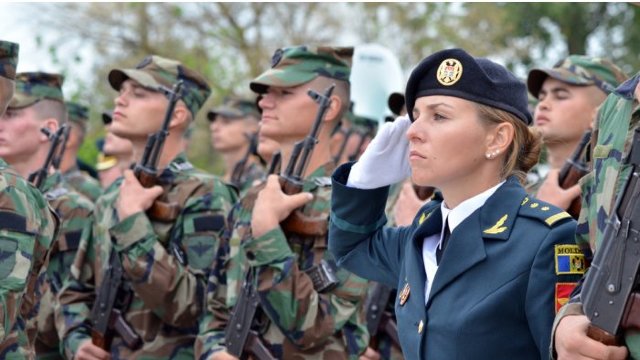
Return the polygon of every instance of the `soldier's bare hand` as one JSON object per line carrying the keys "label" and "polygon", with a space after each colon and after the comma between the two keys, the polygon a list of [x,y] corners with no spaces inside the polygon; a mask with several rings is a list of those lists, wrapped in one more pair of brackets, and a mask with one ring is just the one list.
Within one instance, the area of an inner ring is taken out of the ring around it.
{"label": "soldier's bare hand", "polygon": [[232,355],[231,355],[225,351],[219,351],[217,352],[216,352],[211,355],[208,360],[238,360],[238,358]]}
{"label": "soldier's bare hand", "polygon": [[107,352],[99,347],[93,344],[91,340],[87,340],[80,344],[76,353],[74,359],[79,360],[111,360],[111,355]]}
{"label": "soldier's bare hand", "polygon": [[571,204],[572,200],[581,195],[581,189],[579,183],[567,189],[562,189],[559,184],[559,170],[555,169],[551,169],[548,174],[545,180],[540,187],[536,195],[537,199],[547,202],[565,210],[567,210]]}
{"label": "soldier's bare hand", "polygon": [[407,226],[411,224],[418,211],[426,202],[419,199],[413,187],[413,184],[409,181],[405,181],[402,186],[402,188],[393,210],[394,214],[394,219],[396,226]]}
{"label": "soldier's bare hand", "polygon": [[381,358],[380,354],[376,351],[369,347],[367,347],[365,351],[359,358],[359,360],[380,360]]}
{"label": "soldier's bare hand", "polygon": [[627,358],[628,352],[626,347],[608,346],[590,338],[587,335],[587,328],[589,324],[588,318],[583,315],[570,315],[563,318],[559,323],[556,329],[555,338],[555,348],[558,356],[557,360],[592,359],[615,360],[623,360]]}
{"label": "soldier's bare hand", "polygon": [[293,210],[304,205],[313,199],[313,195],[307,192],[303,192],[295,195],[286,195],[282,190],[279,183],[277,175],[270,175],[267,179],[266,186],[258,193],[252,213],[252,220],[251,225],[253,236],[258,237],[275,228],[282,221],[287,218]]}
{"label": "soldier's bare hand", "polygon": [[116,203],[116,207],[119,218],[121,221],[136,213],[145,211],[153,205],[154,200],[162,194],[163,190],[160,186],[154,186],[150,188],[144,188],[137,179],[131,170],[126,170],[123,174],[124,179],[120,187],[120,192]]}

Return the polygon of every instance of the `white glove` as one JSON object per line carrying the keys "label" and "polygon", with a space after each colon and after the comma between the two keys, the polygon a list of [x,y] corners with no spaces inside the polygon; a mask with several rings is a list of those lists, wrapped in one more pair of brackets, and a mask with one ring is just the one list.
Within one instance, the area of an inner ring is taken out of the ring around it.
{"label": "white glove", "polygon": [[372,189],[390,185],[401,181],[410,176],[411,173],[408,156],[409,150],[409,144],[406,133],[411,123],[407,115],[398,117],[395,121],[383,124],[377,134],[368,146],[358,161],[352,166],[346,186],[362,189]]}

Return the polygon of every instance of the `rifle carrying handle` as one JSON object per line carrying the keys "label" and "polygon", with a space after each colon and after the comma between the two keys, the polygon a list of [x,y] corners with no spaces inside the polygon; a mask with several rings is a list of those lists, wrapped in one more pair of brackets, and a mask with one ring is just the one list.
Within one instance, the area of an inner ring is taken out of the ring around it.
{"label": "rifle carrying handle", "polygon": [[620,346],[622,343],[620,337],[615,336],[599,328],[589,324],[587,331],[587,336],[592,339],[596,340],[608,346]]}

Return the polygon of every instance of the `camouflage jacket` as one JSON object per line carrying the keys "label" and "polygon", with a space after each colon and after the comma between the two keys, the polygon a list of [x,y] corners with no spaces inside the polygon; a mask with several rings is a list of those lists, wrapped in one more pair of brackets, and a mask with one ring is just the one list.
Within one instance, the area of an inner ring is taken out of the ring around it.
{"label": "camouflage jacket", "polygon": [[239,184],[238,188],[240,197],[244,196],[252,187],[254,187],[256,181],[260,181],[266,179],[266,171],[263,166],[255,162],[251,162],[245,169],[242,174]]}
{"label": "camouflage jacket", "polygon": [[74,167],[63,174],[64,179],[69,185],[72,188],[79,193],[83,195],[89,199],[94,203],[102,193],[102,188],[99,182],[95,179],[85,173],[81,172],[78,167]]}
{"label": "camouflage jacket", "polygon": [[[91,322],[90,317],[91,307],[108,266],[111,252],[120,257],[124,273],[122,289],[130,289],[131,301],[121,308],[124,318],[143,341],[141,349],[128,349],[118,334],[114,336],[110,354],[116,359],[192,359],[198,320],[203,311],[207,271],[212,263],[227,213],[236,199],[236,193],[217,178],[194,169],[184,156],[180,155],[160,174],[160,183],[165,184],[166,201],[178,203],[182,210],[173,224],[154,221],[141,212],[122,220],[118,219],[115,207],[122,178],[113,183],[96,202],[92,229],[83,234],[77,256],[59,298],[61,309],[56,315],[63,317],[64,346],[67,357],[72,358],[80,343],[90,339]],[[184,254],[184,263],[175,255]]]}
{"label": "camouflage jacket", "polygon": [[35,346],[36,354],[38,359],[62,359],[59,347],[60,341],[55,324],[54,309],[56,305],[55,299],[62,286],[63,282],[69,274],[69,270],[75,257],[83,229],[91,225],[91,216],[93,209],[93,203],[84,196],[73,190],[66,183],[60,173],[56,172],[45,179],[42,191],[61,222],[59,234],[51,246],[47,271],[40,274],[36,290],[38,298],[40,299],[36,317],[37,329],[37,334]]}
{"label": "camouflage jacket", "polygon": [[57,234],[58,220],[39,190],[8,168],[7,164],[0,158],[0,235],[0,324],[0,356],[4,359],[21,359],[34,357],[35,332],[27,333],[27,322],[34,313],[37,300],[35,294],[35,289],[38,275],[45,267],[50,246]]}
{"label": "camouflage jacket", "polygon": [[[369,340],[362,308],[367,288],[367,281],[338,267],[337,274],[340,283],[335,289],[322,294],[315,291],[308,275],[301,270],[319,263],[322,259],[334,261],[327,248],[326,235],[308,238],[286,235],[280,226],[257,239],[251,236],[251,217],[254,200],[262,186],[253,189],[242,199],[229,216],[230,238],[224,242],[210,275],[207,293],[207,311],[202,321],[196,347],[196,358],[206,359],[214,352],[225,349],[224,336],[230,313],[237,301],[246,271],[253,271],[262,310],[268,317],[267,326],[261,336],[267,343],[270,351],[276,358],[295,359],[333,359],[348,358],[355,359],[365,350]],[[334,166],[332,162],[316,170],[305,182],[303,190],[314,194],[314,200],[303,207],[302,212],[310,216],[329,215],[331,191],[329,177]]]}
{"label": "camouflage jacket", "polygon": [[[634,99],[633,91],[640,80],[640,72],[635,77],[620,86],[617,91],[608,96],[607,100],[600,106],[592,138],[592,157],[591,172],[582,178],[580,182],[582,194],[582,206],[576,233],[576,242],[589,258],[597,249],[604,236],[606,224],[630,169],[623,164],[624,157],[629,151],[634,130],[640,125],[640,110],[637,103]],[[627,331],[625,335],[625,342],[633,359],[640,359],[640,331]],[[563,307],[556,317],[554,329],[559,321],[565,316],[573,314],[583,314],[579,296],[575,296],[568,304]],[[550,354],[555,355],[552,348]]]}

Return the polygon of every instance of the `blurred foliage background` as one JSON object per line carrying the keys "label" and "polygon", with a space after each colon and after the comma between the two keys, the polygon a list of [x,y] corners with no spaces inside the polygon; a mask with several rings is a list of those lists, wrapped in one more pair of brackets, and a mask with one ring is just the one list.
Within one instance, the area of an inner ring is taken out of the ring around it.
{"label": "blurred foliage background", "polygon": [[[268,67],[273,51],[280,47],[301,44],[326,44],[343,46],[377,42],[396,53],[407,75],[415,64],[434,51],[449,47],[462,47],[476,56],[486,56],[507,66],[523,79],[532,66],[550,66],[570,53],[609,57],[630,74],[640,69],[640,6],[632,3],[265,3],[246,3],[35,3],[26,5],[27,13],[23,21],[33,22],[33,37],[40,48],[46,49],[52,60],[65,76],[65,94],[71,99],[92,106],[91,130],[79,156],[94,165],[97,153],[94,141],[104,135],[99,113],[112,107],[115,93],[106,82],[106,75],[113,67],[132,67],[149,53],[178,59],[198,70],[209,80],[213,92],[204,109],[197,118],[189,155],[196,166],[218,174],[223,170],[219,157],[211,150],[205,112],[232,92],[249,94],[248,82]],[[90,67],[89,75],[77,71],[79,63]]]}

